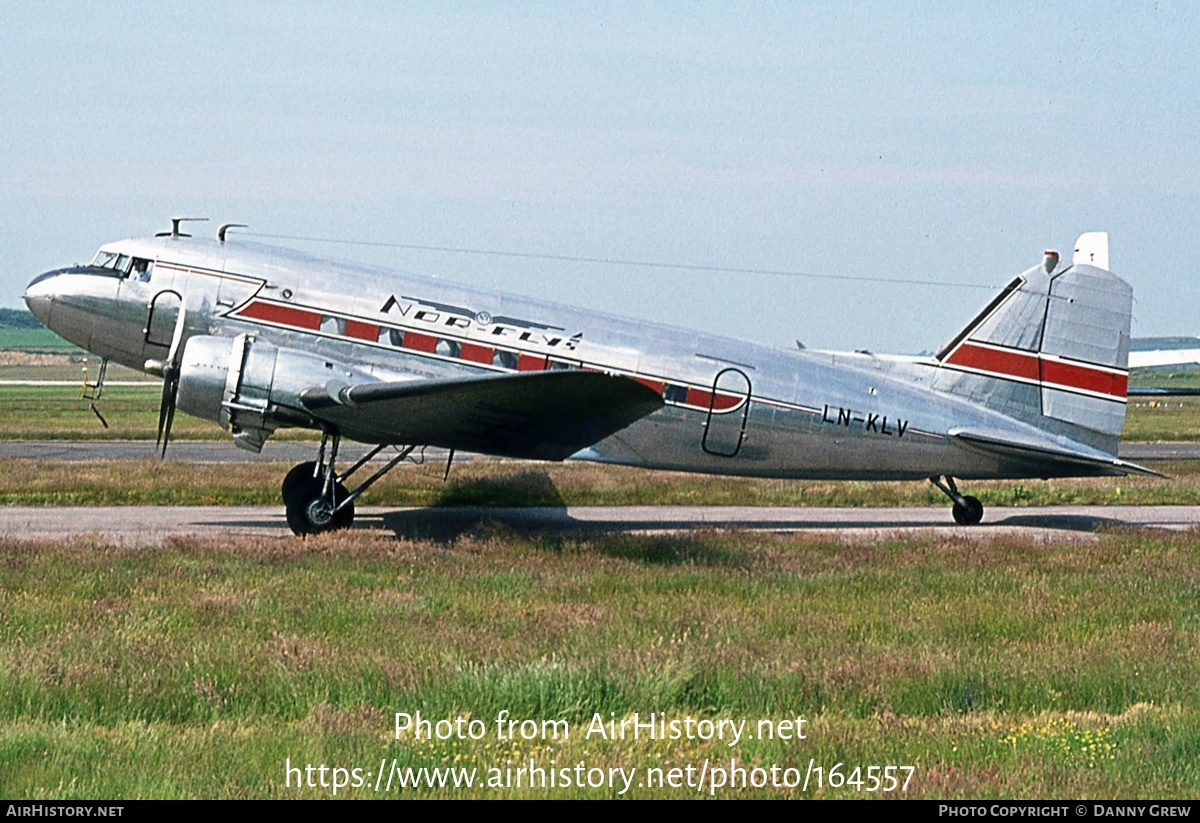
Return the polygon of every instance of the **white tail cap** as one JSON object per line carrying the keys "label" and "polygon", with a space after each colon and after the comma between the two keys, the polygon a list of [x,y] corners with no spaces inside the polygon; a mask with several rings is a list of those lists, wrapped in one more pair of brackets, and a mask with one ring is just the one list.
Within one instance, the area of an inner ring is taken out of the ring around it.
{"label": "white tail cap", "polygon": [[1073,263],[1090,265],[1107,271],[1109,267],[1108,232],[1088,232],[1081,235],[1076,242],[1073,259]]}

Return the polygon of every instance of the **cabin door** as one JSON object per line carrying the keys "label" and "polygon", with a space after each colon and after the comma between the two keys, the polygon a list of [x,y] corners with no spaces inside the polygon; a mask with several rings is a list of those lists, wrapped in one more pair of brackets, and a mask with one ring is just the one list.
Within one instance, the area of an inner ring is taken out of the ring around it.
{"label": "cabin door", "polygon": [[737,455],[745,438],[751,392],[750,380],[744,372],[736,368],[726,368],[718,373],[714,380],[702,441],[703,451],[716,456],[731,457]]}
{"label": "cabin door", "polygon": [[175,327],[182,300],[181,295],[173,289],[158,291],[151,300],[149,304],[145,332],[145,342],[150,345],[169,347],[172,341]]}

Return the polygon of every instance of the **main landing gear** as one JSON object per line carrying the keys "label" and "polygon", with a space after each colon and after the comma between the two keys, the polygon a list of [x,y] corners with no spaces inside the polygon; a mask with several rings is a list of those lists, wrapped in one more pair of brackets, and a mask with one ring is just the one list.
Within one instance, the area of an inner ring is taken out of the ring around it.
{"label": "main landing gear", "polygon": [[[412,453],[416,446],[406,446],[387,464],[351,492],[343,482],[387,446],[381,445],[371,451],[348,469],[339,475],[334,467],[340,443],[340,434],[326,432],[322,438],[317,460],[301,463],[292,468],[283,481],[281,490],[288,524],[294,534],[301,536],[346,528],[353,523],[355,513],[354,501],[370,486]],[[326,462],[327,445],[329,454]]]}
{"label": "main landing gear", "polygon": [[931,482],[945,493],[953,501],[952,514],[955,521],[958,525],[971,526],[976,525],[981,522],[984,510],[982,503],[976,498],[971,496],[963,496],[958,490],[953,478],[947,475],[944,484],[936,477],[929,478]]}

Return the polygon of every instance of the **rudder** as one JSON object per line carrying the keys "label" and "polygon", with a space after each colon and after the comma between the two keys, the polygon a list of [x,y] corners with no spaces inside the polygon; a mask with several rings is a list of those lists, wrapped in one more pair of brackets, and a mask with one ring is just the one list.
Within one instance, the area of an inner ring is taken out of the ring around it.
{"label": "rudder", "polygon": [[936,358],[942,366],[935,387],[1043,428],[1114,453],[1125,418],[1132,287],[1108,271],[1107,234],[1094,232],[1080,236],[1071,266],[1058,267],[1057,255],[1013,280]]}

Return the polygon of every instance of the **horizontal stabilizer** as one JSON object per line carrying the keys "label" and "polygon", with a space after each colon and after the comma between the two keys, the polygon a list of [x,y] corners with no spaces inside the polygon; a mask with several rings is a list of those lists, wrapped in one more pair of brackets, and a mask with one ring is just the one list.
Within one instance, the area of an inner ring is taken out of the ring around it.
{"label": "horizontal stabilizer", "polygon": [[[1121,476],[1131,473],[1139,473],[1162,477],[1160,473],[1108,455],[1083,449],[1075,449],[1057,442],[1005,431],[950,429],[949,435],[962,442],[1006,457],[1032,461],[1044,468],[1045,476],[1081,476],[1086,475]],[[1080,471],[1080,467],[1090,467],[1090,471]]]}
{"label": "horizontal stabilizer", "polygon": [[663,406],[661,395],[631,378],[587,371],[552,371],[446,380],[366,383],[353,386],[313,387],[302,392],[299,399],[313,416],[336,426],[345,435],[360,441],[427,445],[509,457],[560,460],[611,435]]}

